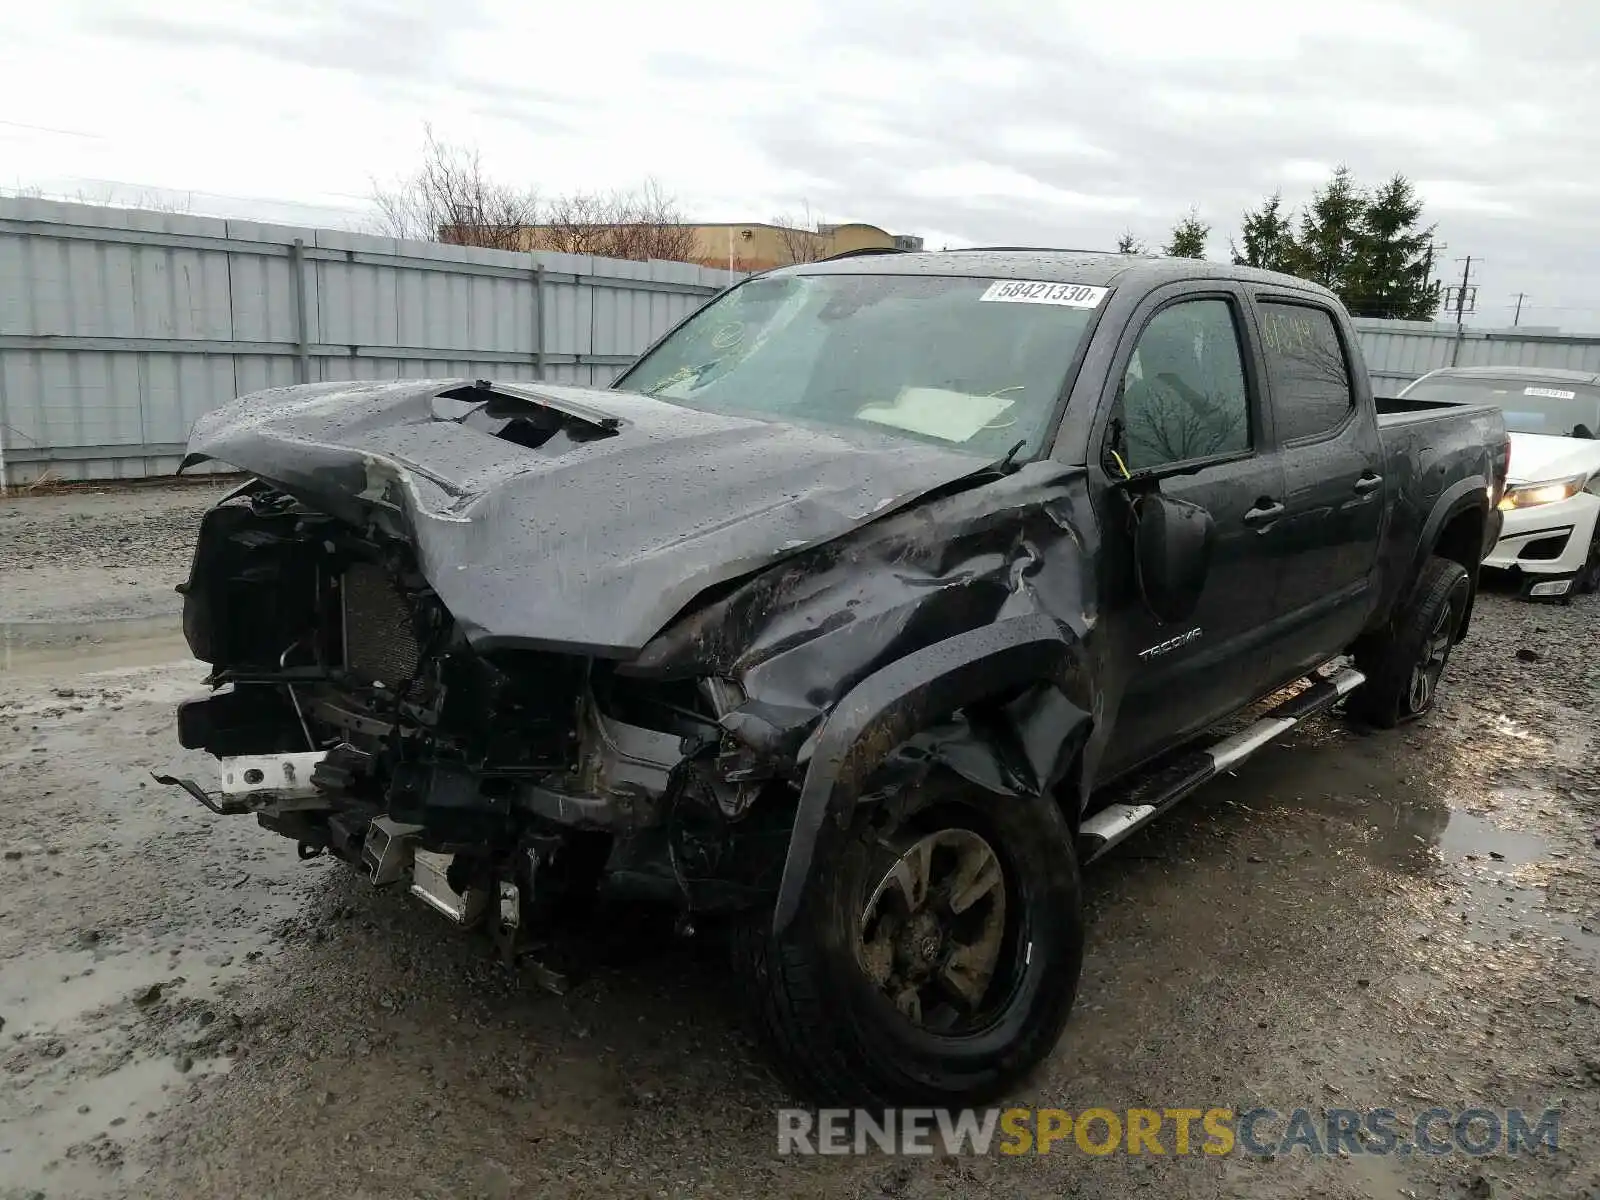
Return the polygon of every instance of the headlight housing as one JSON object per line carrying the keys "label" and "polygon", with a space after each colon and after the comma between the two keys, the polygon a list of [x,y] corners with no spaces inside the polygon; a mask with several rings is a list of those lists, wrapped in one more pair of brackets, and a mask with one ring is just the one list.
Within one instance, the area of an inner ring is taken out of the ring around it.
{"label": "headlight housing", "polygon": [[1583,491],[1588,482],[1588,475],[1577,475],[1565,479],[1509,486],[1497,507],[1503,511],[1533,507],[1567,500]]}

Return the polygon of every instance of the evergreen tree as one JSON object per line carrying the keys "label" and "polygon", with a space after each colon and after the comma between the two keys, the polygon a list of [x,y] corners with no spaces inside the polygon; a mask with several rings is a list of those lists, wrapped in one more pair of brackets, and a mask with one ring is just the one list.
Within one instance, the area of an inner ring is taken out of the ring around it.
{"label": "evergreen tree", "polygon": [[1410,181],[1398,173],[1368,196],[1356,242],[1357,252],[1343,298],[1354,315],[1402,319],[1425,320],[1433,316],[1439,304],[1438,287],[1432,278],[1432,239],[1436,226],[1418,227],[1423,207]]}
{"label": "evergreen tree", "polygon": [[1257,209],[1245,211],[1241,232],[1242,246],[1229,242],[1234,264],[1288,273],[1324,285],[1336,293],[1354,315],[1404,319],[1429,319],[1439,306],[1438,285],[1433,279],[1432,239],[1436,226],[1419,227],[1424,207],[1409,179],[1398,173],[1372,192],[1359,187],[1349,169],[1341,165],[1298,216],[1283,210],[1281,193],[1273,193]]}
{"label": "evergreen tree", "polygon": [[1198,210],[1193,209],[1172,228],[1169,241],[1163,252],[1168,256],[1195,259],[1204,259],[1211,226],[1199,219]]}
{"label": "evergreen tree", "polygon": [[1306,210],[1302,213],[1292,261],[1293,273],[1327,287],[1344,299],[1359,272],[1358,258],[1361,248],[1368,197],[1356,184],[1348,166],[1340,165],[1327,185],[1315,192]]}
{"label": "evergreen tree", "polygon": [[1131,230],[1127,230],[1118,239],[1116,250],[1118,254],[1133,255],[1141,255],[1146,253],[1145,243],[1134,235]]}
{"label": "evergreen tree", "polygon": [[1243,251],[1230,240],[1230,249],[1234,265],[1249,266],[1267,270],[1292,272],[1296,265],[1296,249],[1292,214],[1282,213],[1282,192],[1276,192],[1257,209],[1244,214],[1242,229]]}

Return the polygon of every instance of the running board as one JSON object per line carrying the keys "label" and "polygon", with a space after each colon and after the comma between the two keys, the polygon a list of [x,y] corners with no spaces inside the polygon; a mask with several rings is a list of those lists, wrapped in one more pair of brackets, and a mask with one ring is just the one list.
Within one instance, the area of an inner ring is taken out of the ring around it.
{"label": "running board", "polygon": [[1364,675],[1352,668],[1341,668],[1325,676],[1260,717],[1253,724],[1206,749],[1184,755],[1138,783],[1129,802],[1113,802],[1084,820],[1079,835],[1080,863],[1086,864],[1096,861],[1142,826],[1157,818],[1198,787],[1222,772],[1231,770],[1261,748],[1305,720],[1330,708],[1342,697],[1366,681]]}

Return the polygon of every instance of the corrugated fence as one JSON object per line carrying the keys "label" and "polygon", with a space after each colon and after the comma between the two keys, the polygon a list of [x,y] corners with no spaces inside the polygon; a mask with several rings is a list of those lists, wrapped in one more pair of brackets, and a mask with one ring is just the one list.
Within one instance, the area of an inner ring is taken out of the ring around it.
{"label": "corrugated fence", "polygon": [[[549,253],[523,254],[403,241],[357,234],[22,199],[0,199],[0,483],[28,483],[47,473],[62,479],[130,478],[172,473],[194,418],[241,393],[295,382],[394,377],[497,377],[605,384],[655,338],[735,277],[724,272],[668,261],[640,263]],[[1377,391],[1390,395],[1426,371],[1442,365],[1534,365],[1600,371],[1600,338],[1515,330],[1481,331],[1427,323],[1360,320],[1355,323]]]}
{"label": "corrugated fence", "polygon": [[26,484],[47,472],[60,479],[129,478],[175,471],[191,424],[200,414],[240,394],[288,383],[388,377],[493,377],[604,384],[659,335],[734,277],[686,263],[620,261],[554,253],[522,254],[413,242],[349,233],[21,199],[2,199],[0,208],[0,481]]}
{"label": "corrugated fence", "polygon": [[1468,327],[1458,337],[1455,325],[1362,318],[1354,321],[1375,390],[1379,395],[1392,395],[1427,371],[1446,366],[1533,366],[1594,372],[1600,375],[1600,337],[1518,329],[1479,330]]}

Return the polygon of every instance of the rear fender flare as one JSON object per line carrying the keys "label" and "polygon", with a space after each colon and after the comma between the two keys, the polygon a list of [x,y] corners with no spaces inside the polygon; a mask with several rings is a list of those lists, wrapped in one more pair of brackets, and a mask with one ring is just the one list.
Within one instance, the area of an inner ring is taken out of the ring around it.
{"label": "rear fender flare", "polygon": [[1422,532],[1417,555],[1412,565],[1412,579],[1416,577],[1429,556],[1433,553],[1444,527],[1463,512],[1475,509],[1483,510],[1487,516],[1488,481],[1479,475],[1459,481],[1444,491],[1435,503]]}
{"label": "rear fender flare", "polygon": [[817,737],[801,790],[774,913],[774,934],[784,933],[797,913],[810,876],[819,837],[829,816],[845,826],[871,773],[913,734],[965,705],[1032,685],[1050,685],[1060,696],[1053,715],[1066,717],[1068,726],[1052,737],[1051,762],[1039,762],[1041,738],[1021,738],[1041,792],[1056,782],[1069,764],[1089,720],[1089,712],[1075,698],[1080,659],[1080,644],[1046,615],[1034,614],[1001,620],[932,644],[888,665],[852,688],[831,712]]}
{"label": "rear fender flare", "polygon": [[[1397,612],[1409,599],[1428,559],[1436,553],[1441,535],[1448,524],[1463,513],[1475,510],[1483,511],[1487,530],[1490,514],[1487,510],[1488,481],[1483,476],[1474,476],[1456,483],[1442,493],[1425,524],[1414,559],[1392,611]],[[1491,547],[1485,546],[1478,553],[1478,560],[1470,564],[1463,564],[1474,582],[1474,591],[1462,620],[1463,634],[1470,620],[1482,558]]]}

